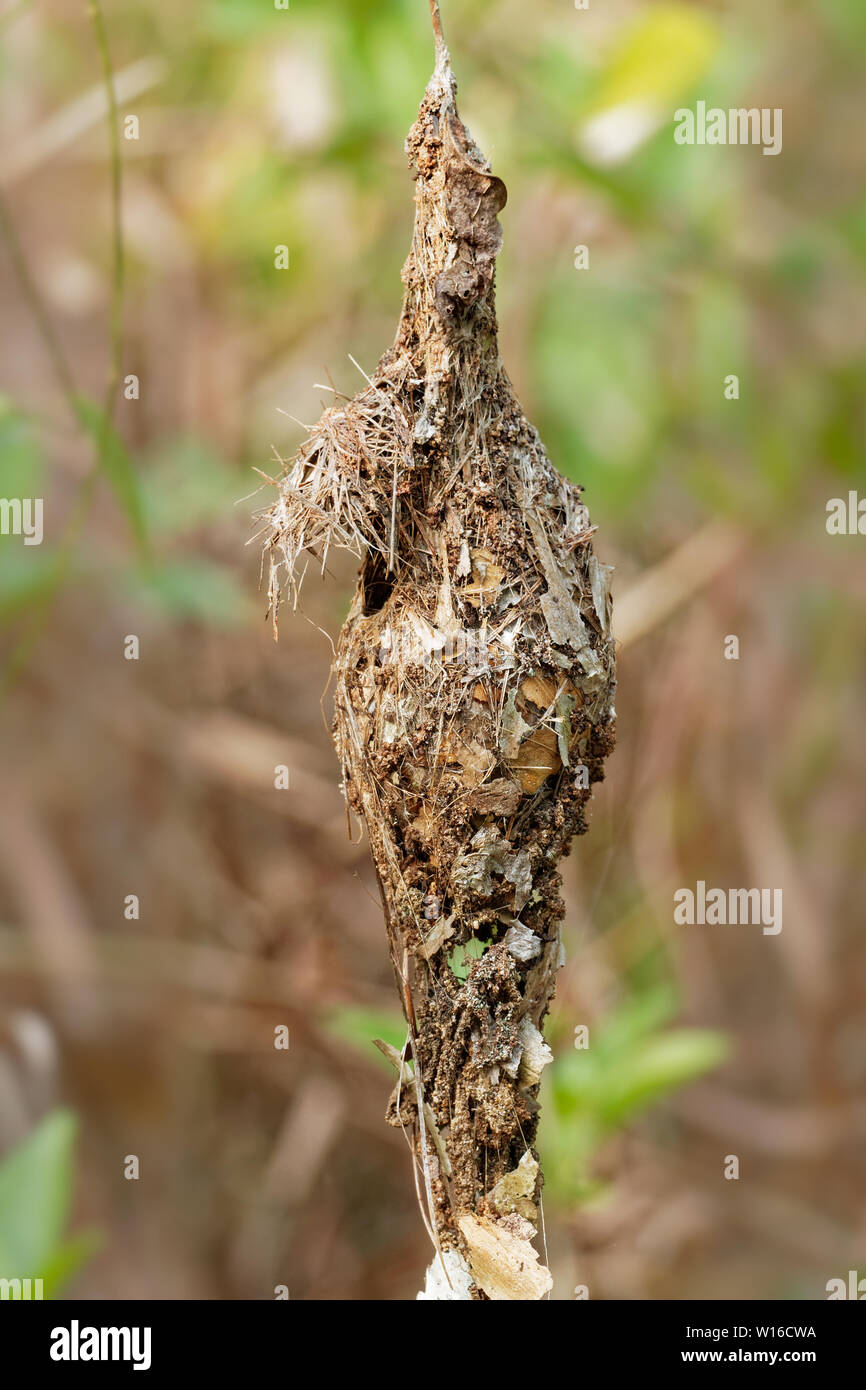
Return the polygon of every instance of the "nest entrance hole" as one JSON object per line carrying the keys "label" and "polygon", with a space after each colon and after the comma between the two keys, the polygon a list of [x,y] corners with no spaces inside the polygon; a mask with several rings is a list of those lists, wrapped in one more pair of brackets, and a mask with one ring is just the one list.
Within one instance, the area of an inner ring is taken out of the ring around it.
{"label": "nest entrance hole", "polygon": [[390,597],[394,587],[395,577],[388,569],[384,558],[381,554],[375,553],[366,557],[361,574],[361,580],[363,587],[363,616],[371,616],[381,611]]}

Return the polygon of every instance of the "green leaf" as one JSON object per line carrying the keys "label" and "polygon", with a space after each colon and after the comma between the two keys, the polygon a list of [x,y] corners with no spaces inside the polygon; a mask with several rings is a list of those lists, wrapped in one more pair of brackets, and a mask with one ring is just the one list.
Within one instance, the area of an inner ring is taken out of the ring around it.
{"label": "green leaf", "polygon": [[708,1030],[687,1029],[649,1033],[642,1027],[636,1029],[620,1020],[599,1034],[587,1050],[572,1051],[559,1058],[552,1070],[555,1106],[564,1117],[587,1111],[596,1114],[608,1128],[619,1125],[652,1100],[717,1066],[727,1056],[728,1044],[724,1035]]}
{"label": "green leaf", "polygon": [[625,1052],[633,1050],[637,1043],[669,1022],[674,1016],[679,1006],[677,991],[672,984],[665,982],[642,990],[626,1000],[606,1019],[595,1044],[602,1056],[621,1057]]}
{"label": "green leaf", "polygon": [[353,1006],[342,1006],[329,1011],[323,1021],[325,1029],[330,1035],[347,1043],[368,1057],[378,1058],[389,1070],[393,1071],[389,1063],[373,1045],[373,1039],[379,1037],[400,1051],[405,1043],[407,1031],[405,1020],[396,1011],[388,1012]]}
{"label": "green leaf", "polygon": [[98,1231],[86,1230],[76,1234],[55,1250],[54,1254],[46,1261],[41,1274],[43,1281],[43,1298],[54,1298],[58,1293],[90,1259],[102,1244],[102,1239]]}
{"label": "green leaf", "polygon": [[10,539],[4,538],[0,543],[0,615],[7,620],[15,616],[52,591],[57,581],[57,565],[55,557],[33,548],[26,548],[19,541],[14,545]]}
{"label": "green leaf", "polygon": [[57,1256],[67,1221],[71,1196],[73,1146],[76,1132],[76,1120],[70,1111],[58,1110],[51,1113],[32,1134],[0,1163],[0,1276],[9,1278],[44,1277],[46,1269]]}
{"label": "green leaf", "polygon": [[479,959],[484,953],[490,943],[473,937],[463,944],[457,946],[448,958],[448,963],[452,971],[458,980],[465,981],[468,977],[474,960]]}
{"label": "green leaf", "polygon": [[610,1126],[623,1122],[655,1100],[704,1074],[724,1061],[729,1051],[727,1039],[722,1034],[708,1030],[682,1029],[644,1040],[638,1049],[617,1074],[608,1076],[608,1087],[601,1103],[601,1116]]}
{"label": "green leaf", "polygon": [[676,990],[665,982],[624,1001],[597,1030],[593,1028],[588,1049],[571,1049],[558,1056],[544,1078],[539,1142],[550,1192],[563,1201],[585,1200],[600,1188],[592,1173],[593,1157],[604,1141],[654,1101],[719,1065],[728,1056],[728,1041],[721,1033],[696,1029],[661,1030],[677,1009]]}

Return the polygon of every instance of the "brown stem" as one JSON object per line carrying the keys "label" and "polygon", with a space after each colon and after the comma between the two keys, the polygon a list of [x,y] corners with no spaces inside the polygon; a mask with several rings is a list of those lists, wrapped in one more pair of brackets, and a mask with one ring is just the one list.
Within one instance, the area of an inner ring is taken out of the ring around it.
{"label": "brown stem", "polygon": [[438,0],[429,0],[432,21],[437,53],[445,46]]}

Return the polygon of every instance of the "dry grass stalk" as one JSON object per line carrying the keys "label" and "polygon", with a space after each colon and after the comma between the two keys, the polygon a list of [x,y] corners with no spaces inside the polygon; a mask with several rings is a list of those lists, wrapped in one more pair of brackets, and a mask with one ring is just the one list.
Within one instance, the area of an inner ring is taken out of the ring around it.
{"label": "dry grass stalk", "polygon": [[[540,1032],[562,960],[559,860],[586,825],[587,805],[613,743],[614,658],[607,569],[593,557],[590,520],[579,490],[556,473],[533,426],[526,420],[498,355],[493,273],[506,194],[458,117],[455,85],[435,6],[437,64],[405,146],[416,183],[414,241],[403,271],[405,297],[397,336],[366,388],[350,401],[339,397],[309,434],[269,511],[270,600],[275,624],[284,572],[293,595],[310,552],[324,566],[330,545],[348,548],[362,560],[357,593],[337,646],[335,735],[348,802],[366,823],[381,889],[392,960],[407,1018],[408,1036],[388,1117],[411,1137],[424,1218],[439,1253],[429,1271],[426,1297],[539,1298],[551,1282],[532,1247],[540,1181],[531,1149],[537,1126],[539,1077],[550,1056]],[[491,1198],[519,1168],[522,1186],[519,1206],[502,1211]]]}

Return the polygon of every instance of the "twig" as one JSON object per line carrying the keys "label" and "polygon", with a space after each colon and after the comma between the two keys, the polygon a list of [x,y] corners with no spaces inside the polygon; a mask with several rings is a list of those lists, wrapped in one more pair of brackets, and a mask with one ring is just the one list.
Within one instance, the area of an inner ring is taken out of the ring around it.
{"label": "twig", "polygon": [[108,106],[112,211],[112,282],[110,312],[110,362],[105,395],[102,446],[105,447],[110,429],[122,366],[122,330],[125,270],[122,219],[122,167],[119,142],[118,113],[109,48],[100,0],[89,0],[88,8],[94,28],[102,63]]}
{"label": "twig", "polygon": [[714,519],[703,526],[652,568],[643,573],[625,593],[617,597],[613,621],[614,635],[621,646],[631,645],[652,630],[728,567],[747,543],[745,535],[727,522]]}
{"label": "twig", "polygon": [[445,46],[438,0],[429,0],[431,16],[437,53],[441,51]]}

